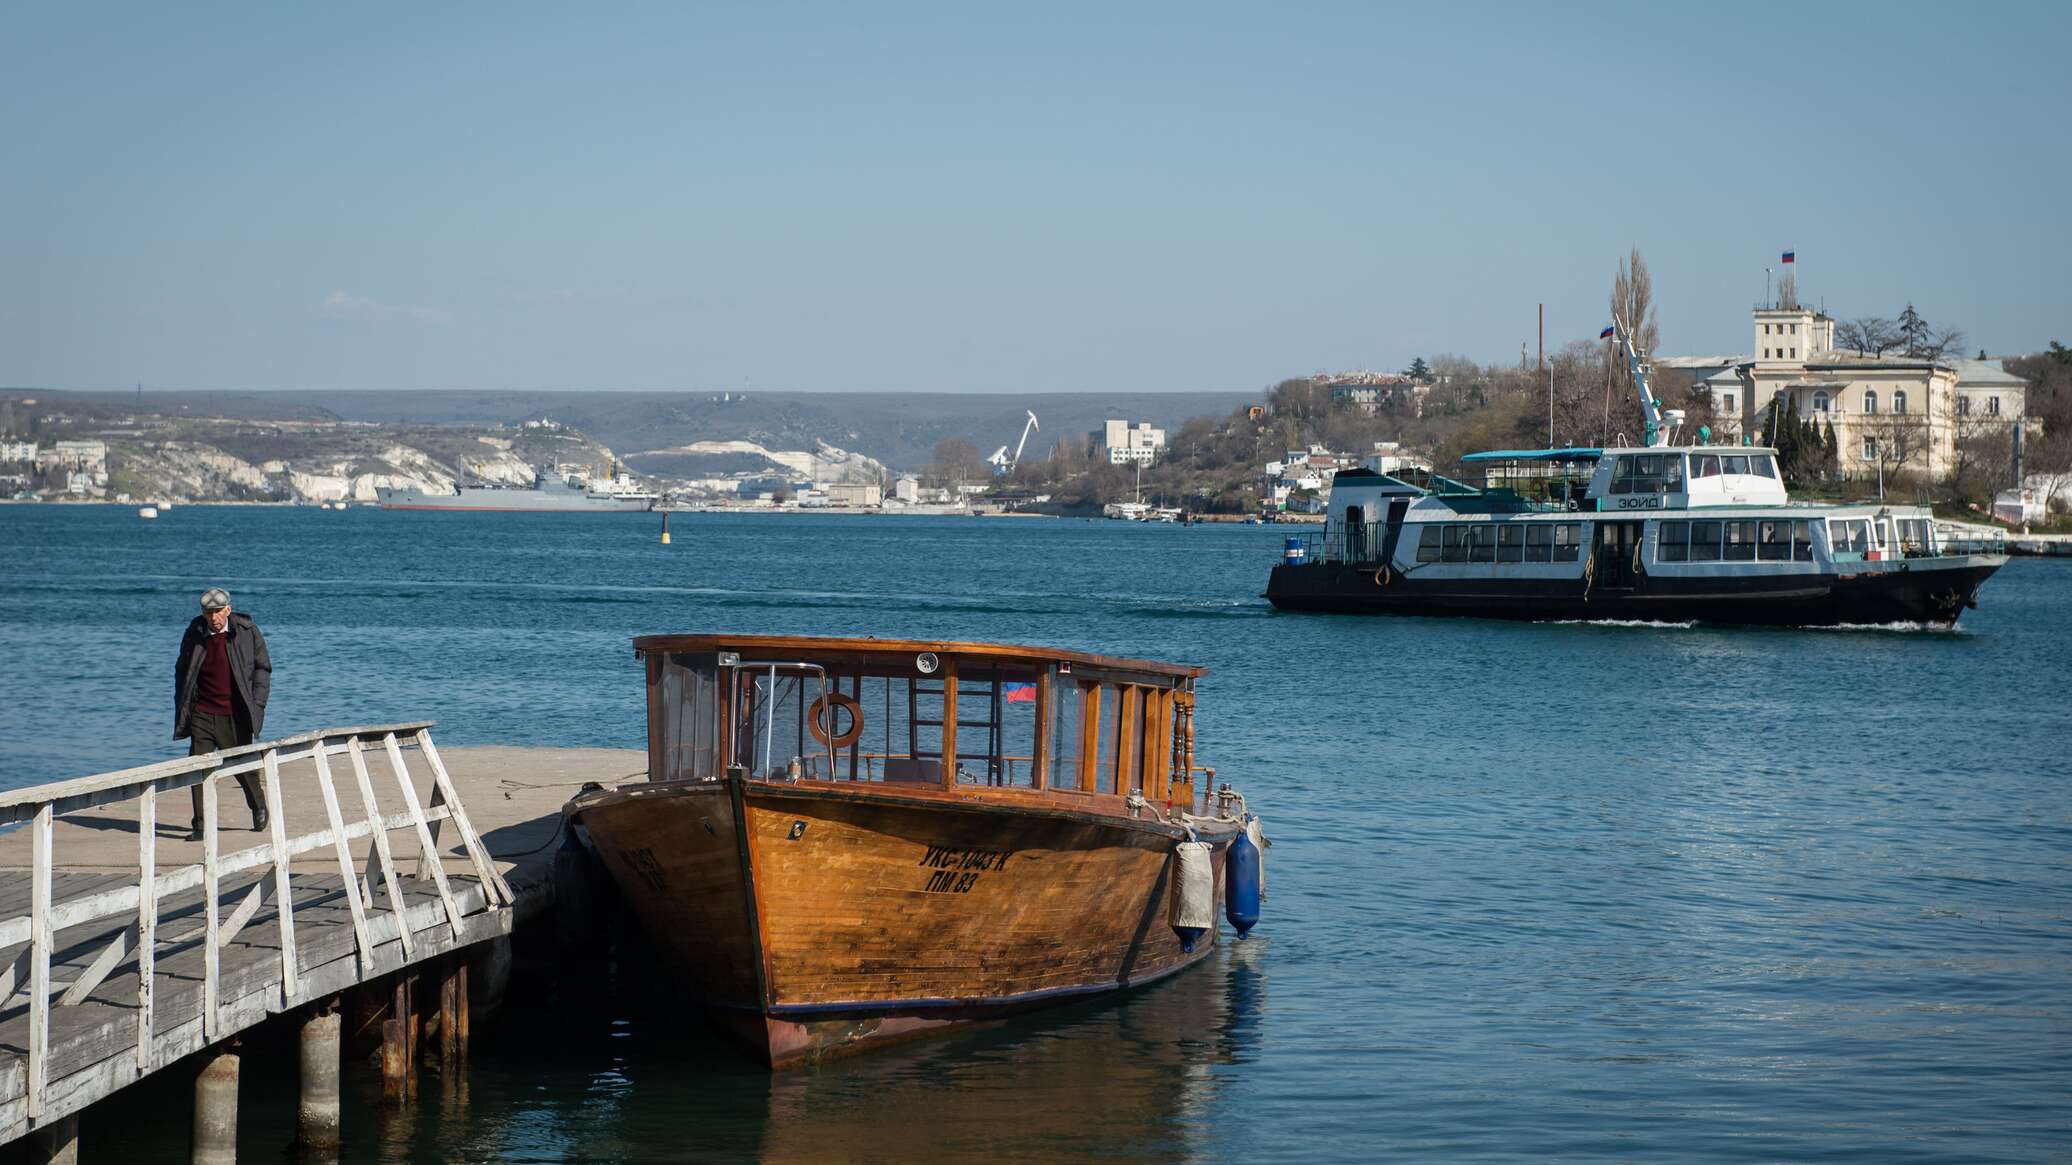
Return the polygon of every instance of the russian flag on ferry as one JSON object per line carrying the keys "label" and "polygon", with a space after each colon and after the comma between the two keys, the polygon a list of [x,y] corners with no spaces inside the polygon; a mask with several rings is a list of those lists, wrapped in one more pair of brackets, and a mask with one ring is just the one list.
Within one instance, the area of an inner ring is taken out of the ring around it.
{"label": "russian flag on ferry", "polygon": [[1602,339],[1613,337],[1615,330],[1614,326],[1607,326],[1601,332],[1599,338]]}
{"label": "russian flag on ferry", "polygon": [[1037,689],[1034,683],[1010,683],[1001,685],[1005,703],[1036,702],[1037,698]]}
{"label": "russian flag on ferry", "polygon": [[1795,251],[1785,251],[1782,255],[1782,262],[1788,264],[1795,262]]}

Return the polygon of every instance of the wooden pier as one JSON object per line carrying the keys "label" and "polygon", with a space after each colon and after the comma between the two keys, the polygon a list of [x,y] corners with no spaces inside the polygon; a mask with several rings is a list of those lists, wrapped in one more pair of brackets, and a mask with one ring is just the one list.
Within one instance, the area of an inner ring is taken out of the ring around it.
{"label": "wooden pier", "polygon": [[[419,968],[440,969],[443,1010],[461,1015],[441,1036],[466,1031],[464,959],[550,904],[561,805],[583,782],[619,783],[645,767],[642,753],[616,750],[462,749],[442,757],[426,722],[317,731],[242,748],[0,794],[0,826],[20,826],[0,840],[0,1145],[39,1132],[62,1160],[82,1109],[141,1078],[284,1012],[324,1013],[342,992]],[[266,831],[254,832],[232,776],[258,776],[272,815]],[[193,787],[203,794],[203,837],[187,841]]]}

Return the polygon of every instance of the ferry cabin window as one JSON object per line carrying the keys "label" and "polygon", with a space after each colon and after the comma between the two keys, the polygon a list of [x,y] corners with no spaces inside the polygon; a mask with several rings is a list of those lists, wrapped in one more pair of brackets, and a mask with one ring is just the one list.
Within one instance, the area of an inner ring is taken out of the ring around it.
{"label": "ferry cabin window", "polygon": [[1757,521],[1728,521],[1723,524],[1722,559],[1729,561],[1753,561],[1756,557]]}
{"label": "ferry cabin window", "polygon": [[1724,473],[1732,475],[1745,475],[1749,472],[1748,459],[1745,455],[1730,455],[1721,458]]}
{"label": "ferry cabin window", "polygon": [[1645,454],[1621,456],[1615,470],[1610,490],[1612,494],[1647,494],[1682,491],[1682,456],[1678,454]]}
{"label": "ferry cabin window", "polygon": [[1522,564],[1579,561],[1580,523],[1526,522],[1484,524],[1429,524],[1421,531],[1416,558],[1419,563],[1483,563]]}
{"label": "ferry cabin window", "polygon": [[1495,561],[1495,527],[1488,523],[1477,523],[1466,528],[1469,538],[1469,562],[1486,563]]}
{"label": "ferry cabin window", "polygon": [[1720,560],[1721,532],[1722,523],[1718,521],[1693,521],[1691,525],[1690,552],[1689,561],[1716,561]]}
{"label": "ferry cabin window", "polygon": [[1669,521],[1661,524],[1658,533],[1656,556],[1657,562],[1683,562],[1689,559],[1689,523],[1685,521]]}
{"label": "ferry cabin window", "polygon": [[1799,521],[1749,519],[1725,521],[1664,521],[1657,534],[1656,562],[1768,561],[1812,560],[1809,522]]}
{"label": "ferry cabin window", "polygon": [[1521,525],[1508,523],[1497,527],[1497,562],[1516,563],[1524,561],[1523,554],[1523,529]]}
{"label": "ferry cabin window", "polygon": [[1829,519],[1829,543],[1832,554],[1838,559],[1846,558],[1859,559],[1869,550],[1869,522],[1862,519]]}
{"label": "ferry cabin window", "polygon": [[1425,524],[1420,533],[1415,561],[1422,563],[1429,563],[1441,561],[1442,554],[1441,543],[1446,528],[1440,524]]}
{"label": "ferry cabin window", "polygon": [[1720,456],[1708,454],[1692,456],[1692,479],[1701,479],[1719,476],[1722,470]]}
{"label": "ferry cabin window", "polygon": [[1755,475],[1775,479],[1777,474],[1773,458],[1766,454],[1758,454],[1749,456],[1750,471]]}

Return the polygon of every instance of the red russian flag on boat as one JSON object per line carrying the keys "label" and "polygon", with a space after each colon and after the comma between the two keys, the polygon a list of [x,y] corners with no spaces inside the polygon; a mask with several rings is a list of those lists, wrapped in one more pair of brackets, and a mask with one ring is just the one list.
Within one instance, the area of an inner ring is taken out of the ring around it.
{"label": "red russian flag on boat", "polygon": [[1616,329],[1612,326],[1606,326],[1600,333],[1599,339],[1612,338]]}
{"label": "red russian flag on boat", "polygon": [[1787,251],[1782,253],[1782,262],[1788,264],[1795,263],[1795,251]]}
{"label": "red russian flag on boat", "polygon": [[1002,686],[1005,703],[1018,703],[1022,702],[1035,703],[1037,699],[1037,689],[1034,683],[1009,683]]}

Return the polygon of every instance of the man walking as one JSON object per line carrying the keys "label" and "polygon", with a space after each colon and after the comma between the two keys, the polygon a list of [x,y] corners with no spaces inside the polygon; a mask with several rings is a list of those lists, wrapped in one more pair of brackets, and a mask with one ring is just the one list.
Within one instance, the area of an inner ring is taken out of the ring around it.
{"label": "man walking", "polygon": [[[270,690],[272,668],[264,637],[249,616],[232,612],[229,595],[221,588],[209,588],[200,597],[202,613],[190,622],[182,639],[175,672],[175,739],[190,738],[190,756],[248,745],[261,733]],[[270,817],[256,773],[237,776],[252,817],[254,831],[266,828]],[[192,788],[193,810],[190,840],[200,840],[203,828],[203,794],[200,784]]]}

